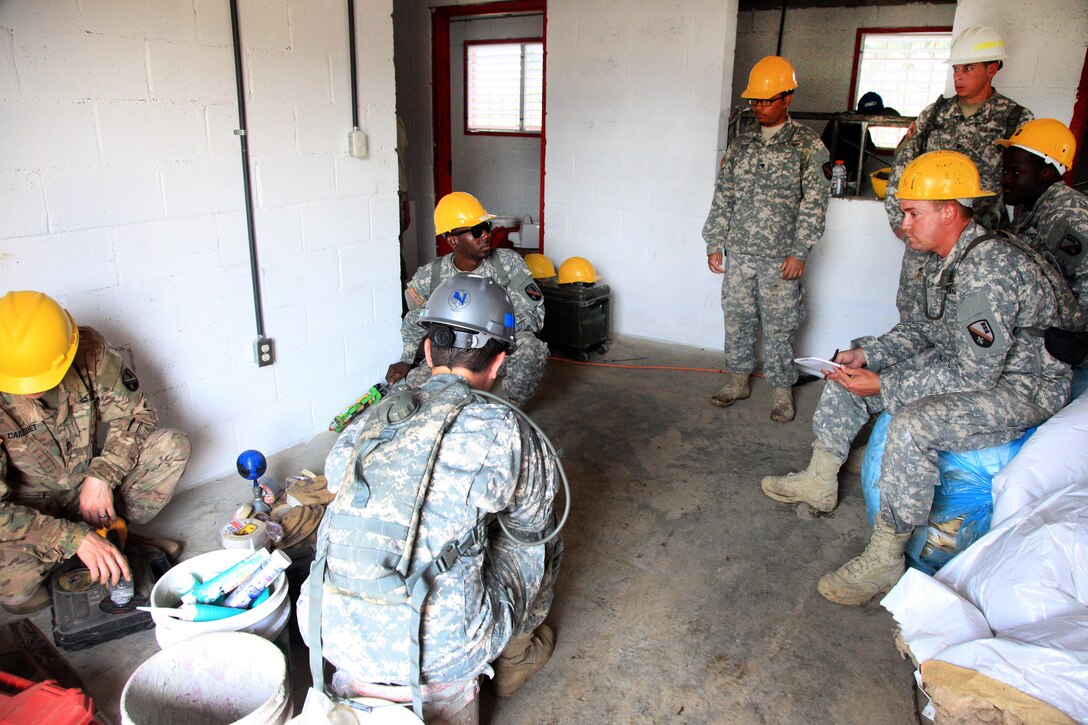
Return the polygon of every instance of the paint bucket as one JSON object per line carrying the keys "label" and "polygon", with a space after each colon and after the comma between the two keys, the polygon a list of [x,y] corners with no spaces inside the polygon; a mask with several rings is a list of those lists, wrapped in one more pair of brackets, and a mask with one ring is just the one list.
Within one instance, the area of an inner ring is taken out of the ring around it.
{"label": "paint bucket", "polygon": [[128,725],[228,725],[284,725],[293,715],[286,658],[274,644],[256,635],[237,632],[219,632],[193,638],[155,654],[135,671],[123,689],[120,706],[123,724]]}
{"label": "paint bucket", "polygon": [[213,551],[191,558],[172,568],[161,577],[152,589],[150,601],[152,618],[155,623],[156,642],[164,649],[185,639],[209,633],[235,631],[252,633],[271,640],[279,636],[289,620],[291,611],[286,574],[282,573],[270,584],[270,596],[266,601],[229,618],[206,622],[186,622],[156,611],[161,608],[174,608],[181,602],[177,592],[191,583],[193,575],[204,581],[220,573],[252,553],[241,548]]}

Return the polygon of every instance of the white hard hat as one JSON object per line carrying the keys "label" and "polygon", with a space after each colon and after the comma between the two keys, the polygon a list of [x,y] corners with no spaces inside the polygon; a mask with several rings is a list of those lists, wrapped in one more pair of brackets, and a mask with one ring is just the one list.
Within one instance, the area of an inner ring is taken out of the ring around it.
{"label": "white hard hat", "polygon": [[982,25],[977,25],[966,29],[958,36],[952,44],[949,57],[946,63],[955,65],[981,62],[1004,61],[1007,57],[1004,39],[993,27]]}

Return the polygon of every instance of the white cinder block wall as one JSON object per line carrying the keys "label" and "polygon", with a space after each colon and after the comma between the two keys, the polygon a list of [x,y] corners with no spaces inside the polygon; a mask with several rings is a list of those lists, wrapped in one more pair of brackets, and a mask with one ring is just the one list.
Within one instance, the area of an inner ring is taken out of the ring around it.
{"label": "white cinder block wall", "polygon": [[277,364],[259,369],[252,360],[255,332],[245,223],[229,11],[227,0],[116,0],[106,2],[6,2],[0,5],[0,179],[0,289],[41,289],[57,297],[81,323],[97,327],[113,342],[131,349],[142,382],[163,423],[189,432],[195,449],[183,487],[232,469],[238,451],[251,447],[270,453],[308,439],[380,377],[399,349],[398,227],[391,0],[356,3],[361,124],[370,137],[370,156],[360,161],[346,154],[351,121],[346,3],[339,0],[241,0],[240,11],[265,330],[276,342]]}
{"label": "white cinder block wall", "polygon": [[736,1],[678,0],[668,3],[609,0],[556,0],[548,5],[547,124],[545,195],[545,251],[557,265],[569,255],[588,257],[613,289],[613,331],[688,344],[717,346],[721,341],[720,277],[709,273],[700,233],[710,202],[716,169],[720,111],[728,106],[727,88],[731,79]]}

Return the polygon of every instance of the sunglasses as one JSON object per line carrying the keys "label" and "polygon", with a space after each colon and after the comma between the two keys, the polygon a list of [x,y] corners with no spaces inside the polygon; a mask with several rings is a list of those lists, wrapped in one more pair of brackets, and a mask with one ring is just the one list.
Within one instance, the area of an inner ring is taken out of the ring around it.
{"label": "sunglasses", "polygon": [[484,234],[492,231],[492,221],[485,221],[472,227],[458,230],[451,231],[451,235],[458,236],[470,233],[474,239],[480,239]]}
{"label": "sunglasses", "polygon": [[782,99],[789,94],[785,93],[781,93],[769,99],[748,99],[748,104],[752,107],[767,107]]}

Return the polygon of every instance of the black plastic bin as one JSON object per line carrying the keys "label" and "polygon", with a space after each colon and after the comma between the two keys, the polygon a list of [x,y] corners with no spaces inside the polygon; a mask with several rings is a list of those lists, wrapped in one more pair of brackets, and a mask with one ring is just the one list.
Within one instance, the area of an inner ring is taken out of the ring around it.
{"label": "black plastic bin", "polygon": [[539,284],[544,296],[545,320],[539,337],[551,346],[573,350],[576,358],[583,361],[588,360],[590,350],[600,353],[606,352],[610,323],[611,290],[608,285],[599,283],[588,285],[575,283],[562,285],[550,284]]}

